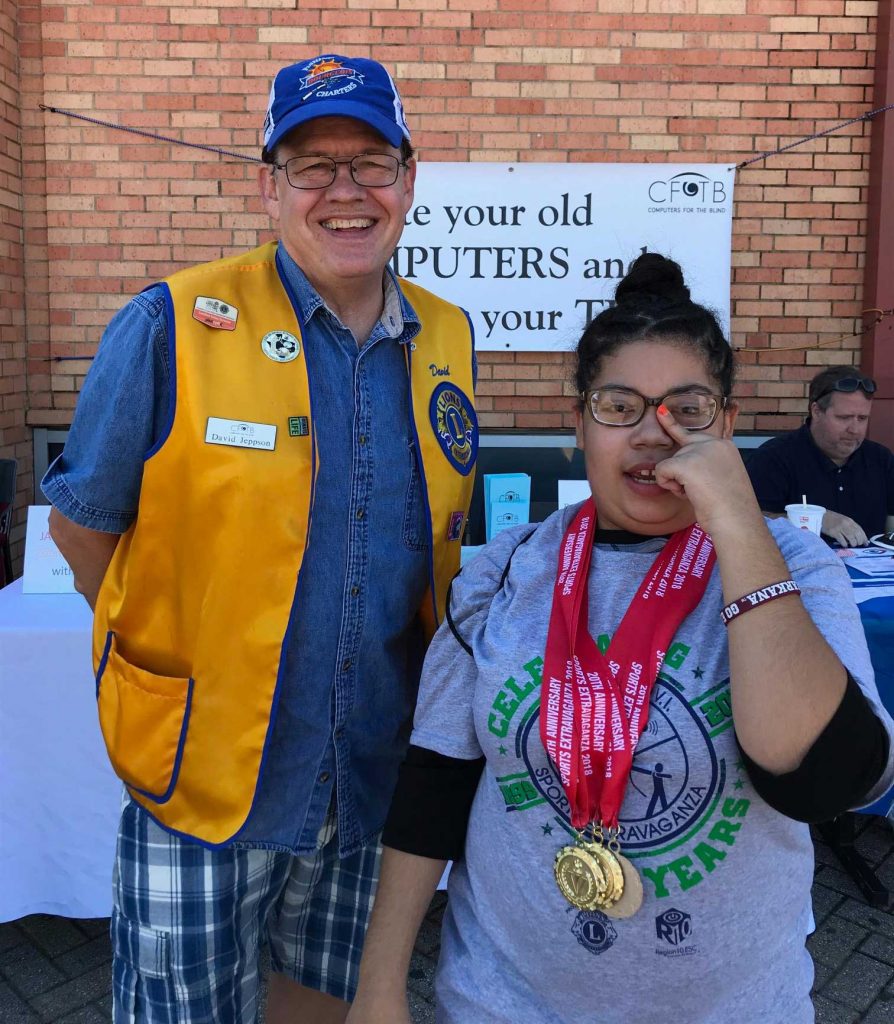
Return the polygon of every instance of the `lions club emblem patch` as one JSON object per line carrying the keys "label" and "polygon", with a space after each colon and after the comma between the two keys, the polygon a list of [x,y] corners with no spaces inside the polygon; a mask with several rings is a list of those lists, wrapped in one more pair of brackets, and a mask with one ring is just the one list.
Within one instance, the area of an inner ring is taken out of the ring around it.
{"label": "lions club emblem patch", "polygon": [[299,355],[300,347],[298,339],[291,333],[279,330],[266,333],[261,342],[261,348],[265,355],[274,361],[283,363],[292,361]]}
{"label": "lions club emblem patch", "polygon": [[607,916],[598,911],[581,911],[577,915],[572,926],[572,931],[580,944],[594,955],[599,955],[609,949],[617,938],[617,933],[612,923]]}
{"label": "lions club emblem patch", "polygon": [[446,458],[457,471],[464,476],[469,474],[474,466],[477,455],[478,441],[477,420],[473,406],[467,396],[452,382],[442,382],[433,392],[430,404],[430,418],[433,429]]}

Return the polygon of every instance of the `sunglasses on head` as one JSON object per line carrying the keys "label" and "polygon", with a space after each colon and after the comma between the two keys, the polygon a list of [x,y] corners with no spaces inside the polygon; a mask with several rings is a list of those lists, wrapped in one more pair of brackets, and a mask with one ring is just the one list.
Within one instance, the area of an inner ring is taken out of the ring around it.
{"label": "sunglasses on head", "polygon": [[870,378],[858,377],[845,377],[828,386],[815,397],[812,401],[818,401],[823,397],[834,392],[849,393],[853,393],[860,389],[868,396],[872,396],[875,392],[877,388],[876,382]]}

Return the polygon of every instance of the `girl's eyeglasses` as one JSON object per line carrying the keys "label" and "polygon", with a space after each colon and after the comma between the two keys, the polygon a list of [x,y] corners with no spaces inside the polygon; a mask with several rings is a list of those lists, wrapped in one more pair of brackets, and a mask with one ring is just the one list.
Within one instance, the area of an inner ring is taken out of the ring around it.
{"label": "girl's eyeglasses", "polygon": [[703,430],[711,426],[720,411],[727,403],[727,397],[699,391],[682,391],[672,392],[657,398],[649,398],[630,388],[616,386],[590,390],[581,395],[584,404],[593,420],[599,424],[618,427],[631,427],[640,422],[649,406],[665,405],[679,424],[688,430]]}

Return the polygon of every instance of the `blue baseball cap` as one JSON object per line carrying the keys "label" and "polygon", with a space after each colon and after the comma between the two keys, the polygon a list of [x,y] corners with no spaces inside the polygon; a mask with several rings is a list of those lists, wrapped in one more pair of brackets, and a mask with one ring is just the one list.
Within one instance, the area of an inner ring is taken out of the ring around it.
{"label": "blue baseball cap", "polygon": [[382,65],[372,59],[326,54],[281,69],[274,78],[264,124],[263,146],[269,151],[289,132],[297,126],[313,119],[328,116],[343,116],[357,119],[369,125],[383,136],[391,146],[399,148],[403,140],[411,139],[399,93],[390,75]]}

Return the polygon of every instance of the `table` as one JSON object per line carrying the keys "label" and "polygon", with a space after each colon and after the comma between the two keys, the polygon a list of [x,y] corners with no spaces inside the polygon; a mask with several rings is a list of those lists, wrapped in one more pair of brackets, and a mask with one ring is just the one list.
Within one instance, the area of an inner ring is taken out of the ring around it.
{"label": "table", "polygon": [[90,666],[91,611],[81,595],[22,595],[20,579],[0,591],[0,923],[38,912],[80,918],[109,916],[112,901],[111,878],[122,787],[109,766],[99,729]]}
{"label": "table", "polygon": [[[112,867],[122,788],[109,766],[98,725],[90,663],[91,612],[80,595],[22,595],[20,580],[0,591],[0,923],[38,912],[73,917],[104,917],[110,914]],[[894,580],[889,591],[861,602],[860,611],[885,706],[894,709]],[[866,810],[877,814],[894,813],[894,789]],[[839,843],[841,858],[852,872],[848,849]],[[876,878],[874,895],[866,898],[878,903],[882,889]]]}
{"label": "table", "polygon": [[[892,584],[890,596],[877,597],[859,604],[860,615],[870,652],[880,696],[884,705],[894,716],[894,584]],[[894,787],[888,793],[869,807],[864,809],[863,813],[874,813],[890,817],[894,826]]]}
{"label": "table", "polygon": [[[845,559],[845,564],[851,579],[876,678],[876,683],[882,703],[894,716],[894,570],[883,576],[873,576],[860,572],[860,559]],[[888,793],[866,809],[862,812],[894,816],[894,787]],[[886,559],[886,553],[875,550],[882,560]]]}
{"label": "table", "polygon": [[[866,578],[851,562],[846,561],[846,566],[851,577],[876,678],[877,687],[883,703],[894,715],[894,578]],[[863,858],[855,846],[855,814],[844,814],[829,822],[822,823],[817,826],[819,833],[835,854],[871,906],[886,907],[889,900],[889,892]],[[887,816],[894,827],[894,787],[879,799],[859,812]]]}

